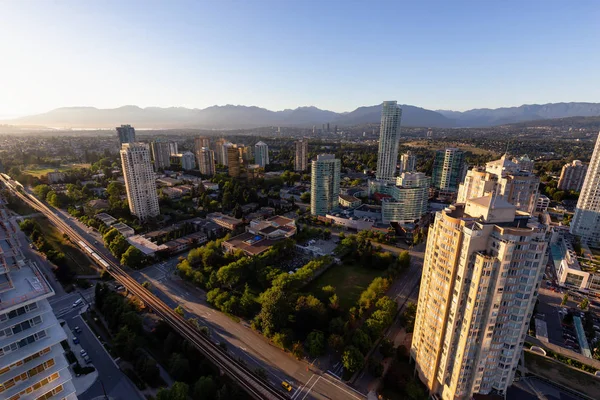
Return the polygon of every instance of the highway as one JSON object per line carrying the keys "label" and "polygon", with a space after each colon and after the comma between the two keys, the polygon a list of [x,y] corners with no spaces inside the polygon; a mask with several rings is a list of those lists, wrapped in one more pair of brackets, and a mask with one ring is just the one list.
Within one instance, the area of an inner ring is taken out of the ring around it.
{"label": "highway", "polygon": [[[340,399],[361,400],[367,397],[363,394],[358,392],[338,379],[324,372],[326,365],[309,365],[310,361],[296,359],[274,346],[263,336],[249,328],[247,324],[235,322],[225,315],[215,310],[203,301],[203,292],[194,287],[184,288],[174,281],[161,282],[146,275],[155,268],[149,266],[142,271],[131,272],[132,277],[127,275],[104,246],[94,243],[100,240],[85,227],[62,211],[51,209],[27,195],[24,201],[35,202],[35,209],[44,208],[44,214],[49,216],[50,220],[69,235],[76,242],[82,239],[90,247],[111,264],[112,273],[117,267],[122,273],[112,275],[121,282],[128,279],[128,284],[123,284],[129,289],[131,278],[137,278],[139,284],[148,279],[153,285],[154,296],[170,313],[177,304],[183,305],[187,315],[197,317],[202,325],[210,326],[212,338],[227,342],[230,358],[236,360],[241,359],[252,370],[259,366],[265,368],[273,385],[277,387],[284,379],[292,383],[293,389],[289,394],[292,399],[315,399],[319,400],[326,399],[335,400]],[[155,267],[159,277],[163,275],[165,266],[159,265]],[[150,294],[138,284],[136,288],[146,294]],[[289,395],[284,392],[284,398]]]}
{"label": "highway", "polygon": [[[208,338],[199,332],[189,323],[153,295],[132,278],[116,263],[109,259],[105,259],[110,265],[109,271],[112,276],[141,300],[159,316],[173,327],[179,334],[197,347],[200,351],[205,356],[225,373],[229,375],[239,386],[255,399],[288,399],[287,395],[258,378],[251,370],[235,359]],[[82,241],[96,252],[96,245],[87,241],[84,237],[80,236],[71,226],[58,217],[43,203],[30,194],[22,193],[14,181],[8,181],[4,176],[0,175],[3,182],[24,202],[43,213],[49,220],[70,237],[73,242]]]}

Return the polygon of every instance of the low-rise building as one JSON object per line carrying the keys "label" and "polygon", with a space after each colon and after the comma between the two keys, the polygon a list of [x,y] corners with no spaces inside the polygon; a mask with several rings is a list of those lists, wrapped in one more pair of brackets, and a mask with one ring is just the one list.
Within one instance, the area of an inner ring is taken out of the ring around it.
{"label": "low-rise building", "polygon": [[381,206],[372,205],[364,204],[354,210],[354,216],[360,218],[365,219],[369,219],[379,221],[381,220],[382,211],[381,210]]}
{"label": "low-rise building", "polygon": [[49,172],[47,175],[47,180],[48,184],[52,184],[62,182],[65,180],[65,175],[64,173],[57,170],[53,172]]}
{"label": "low-rise building", "polygon": [[341,207],[350,208],[355,208],[361,205],[362,201],[354,196],[345,194],[340,194],[339,197],[339,204]]}
{"label": "low-rise building", "polygon": [[327,221],[339,226],[343,227],[347,229],[359,231],[366,230],[371,230],[376,222],[375,220],[362,218],[342,216],[343,215],[337,215],[327,214],[325,217]]}
{"label": "low-rise building", "polygon": [[157,179],[156,178],[156,182],[159,186],[163,186],[172,187],[182,183],[182,181],[178,179],[174,178],[166,177],[162,177]]}
{"label": "low-rise building", "polygon": [[214,212],[207,215],[207,219],[211,221],[224,228],[232,231],[239,227],[243,225],[243,220],[235,218],[218,212]]}
{"label": "low-rise building", "polygon": [[269,249],[277,241],[294,236],[296,232],[295,220],[281,216],[275,216],[264,220],[252,221],[248,227],[245,233],[236,236],[222,243],[224,249],[228,252],[234,252],[239,249],[246,254],[252,256],[257,255]]}
{"label": "low-rise building", "polygon": [[206,181],[202,181],[202,185],[203,185],[205,189],[213,191],[217,191],[219,190],[219,186],[218,183],[210,182],[212,181],[204,180]]}
{"label": "low-rise building", "polygon": [[127,238],[128,243],[141,251],[144,255],[148,256],[152,256],[159,252],[167,251],[167,246],[164,244],[158,244],[147,238],[142,235],[135,235]]}
{"label": "low-rise building", "polygon": [[600,296],[600,263],[591,256],[587,255],[579,258],[575,251],[572,242],[573,238],[570,234],[559,229],[557,229],[553,232],[550,246],[551,254],[557,274],[558,284],[569,288],[583,292],[588,292],[596,296]]}
{"label": "low-rise building", "polygon": [[107,200],[97,199],[93,199],[95,200],[90,200],[87,204],[87,206],[94,210],[105,210],[109,208],[109,204]]}
{"label": "low-rise building", "polygon": [[264,219],[274,215],[275,213],[275,209],[271,207],[261,207],[260,209],[256,211],[246,215],[244,218],[244,221],[249,222],[253,220],[255,220]]}
{"label": "low-rise building", "polygon": [[95,215],[95,218],[99,220],[106,226],[110,226],[117,222],[118,220],[110,215],[106,213],[99,213]]}
{"label": "low-rise building", "polygon": [[135,235],[135,230],[129,226],[123,223],[119,222],[116,223],[111,226],[116,229],[120,234],[126,238]]}
{"label": "low-rise building", "polygon": [[200,232],[196,232],[177,239],[172,240],[163,244],[166,246],[168,254],[176,254],[183,251],[187,250],[195,246],[200,246],[208,242],[208,238],[206,234]]}

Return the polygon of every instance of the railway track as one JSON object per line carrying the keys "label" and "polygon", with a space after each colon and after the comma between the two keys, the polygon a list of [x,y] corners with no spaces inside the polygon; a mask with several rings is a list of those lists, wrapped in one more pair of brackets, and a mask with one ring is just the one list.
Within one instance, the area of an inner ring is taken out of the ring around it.
{"label": "railway track", "polygon": [[[102,259],[109,264],[109,269],[98,260],[93,259],[99,266],[104,269],[132,293],[140,299],[183,337],[198,348],[198,350],[229,376],[250,395],[256,399],[288,399],[289,397],[258,377],[249,369],[238,361],[200,332],[196,328],[141,285],[134,279],[118,264],[109,259]],[[94,250],[97,254],[101,254],[93,243],[91,243],[79,234],[59,217],[45,204],[30,194],[22,193],[19,189],[21,185],[14,181],[7,179],[3,174],[0,178],[12,192],[29,205],[42,213],[58,228],[70,237],[74,243],[81,241]]]}

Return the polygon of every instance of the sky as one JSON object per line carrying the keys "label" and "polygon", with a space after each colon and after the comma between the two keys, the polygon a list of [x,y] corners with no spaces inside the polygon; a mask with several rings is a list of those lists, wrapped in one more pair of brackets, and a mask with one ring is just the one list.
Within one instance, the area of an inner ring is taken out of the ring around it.
{"label": "sky", "polygon": [[277,110],[310,105],[339,112],[392,100],[429,109],[465,110],[537,103],[579,101],[600,102],[600,3],[596,0],[561,1],[547,0],[493,1],[426,1],[280,0],[114,1],[0,0],[0,117],[6,118],[38,113],[65,106],[118,107],[124,105],[201,108],[229,104],[252,105]]}

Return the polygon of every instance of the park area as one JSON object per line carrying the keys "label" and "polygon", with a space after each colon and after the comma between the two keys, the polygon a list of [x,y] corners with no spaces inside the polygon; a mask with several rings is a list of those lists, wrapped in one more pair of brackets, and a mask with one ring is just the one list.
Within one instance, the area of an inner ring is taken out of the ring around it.
{"label": "park area", "polygon": [[65,238],[64,238],[62,233],[55,228],[46,218],[35,218],[45,239],[54,249],[65,254],[65,261],[70,271],[71,271],[76,275],[92,275],[97,273],[91,260],[75,245]]}
{"label": "park area", "polygon": [[375,278],[381,276],[383,271],[375,269],[371,269],[352,263],[344,263],[333,266],[305,287],[306,291],[312,293],[319,293],[322,287],[330,285],[336,288],[336,292],[339,298],[339,302],[342,309],[347,310],[356,305],[361,294]]}
{"label": "park area", "polygon": [[29,168],[24,168],[22,171],[23,174],[27,174],[35,177],[40,178],[50,172],[56,172],[54,171],[64,172],[70,169],[77,168],[88,168],[92,165],[88,164],[84,164],[80,163],[81,164],[74,164],[62,165],[59,167],[52,167],[45,165],[31,165],[27,167]]}

